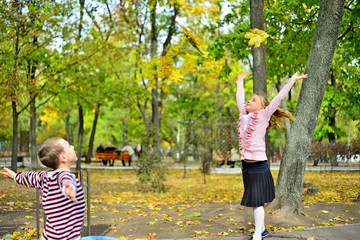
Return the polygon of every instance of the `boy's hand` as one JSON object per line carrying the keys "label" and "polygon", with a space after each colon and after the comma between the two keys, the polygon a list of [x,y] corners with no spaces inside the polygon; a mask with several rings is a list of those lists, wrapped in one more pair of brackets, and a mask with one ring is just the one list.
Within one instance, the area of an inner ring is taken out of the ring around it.
{"label": "boy's hand", "polygon": [[15,172],[5,167],[3,169],[6,171],[4,172],[0,172],[0,174],[4,176],[9,178],[14,179],[14,178],[16,174]]}
{"label": "boy's hand", "polygon": [[309,77],[308,76],[308,74],[302,75],[299,76],[299,71],[297,71],[291,78],[295,80],[295,81]]}
{"label": "boy's hand", "polygon": [[243,81],[248,75],[248,73],[240,73],[242,74],[238,75],[238,81]]}
{"label": "boy's hand", "polygon": [[76,194],[73,188],[70,183],[67,182],[63,182],[63,186],[65,186],[65,194],[74,202],[78,202],[76,198]]}

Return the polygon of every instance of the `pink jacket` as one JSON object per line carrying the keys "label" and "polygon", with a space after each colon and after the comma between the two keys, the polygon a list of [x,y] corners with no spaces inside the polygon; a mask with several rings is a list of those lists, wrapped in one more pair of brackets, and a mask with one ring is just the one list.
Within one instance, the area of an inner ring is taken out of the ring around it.
{"label": "pink jacket", "polygon": [[265,109],[253,112],[253,113],[248,122],[247,127],[245,132],[244,128],[242,116],[248,114],[245,107],[245,101],[243,81],[237,81],[237,96],[236,94],[238,108],[240,113],[237,129],[238,129],[239,145],[241,157],[242,160],[247,159],[249,160],[266,161],[267,159],[265,148],[265,140],[266,128],[268,127],[270,118],[280,104],[295,82],[296,81],[290,78],[288,82],[278,94],[270,103]]}

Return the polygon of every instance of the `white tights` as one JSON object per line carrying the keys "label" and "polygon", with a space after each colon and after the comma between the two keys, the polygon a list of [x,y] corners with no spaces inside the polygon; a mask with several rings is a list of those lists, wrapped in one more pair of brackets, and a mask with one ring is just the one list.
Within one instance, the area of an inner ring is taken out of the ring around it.
{"label": "white tights", "polygon": [[253,240],[261,240],[262,238],[261,233],[265,230],[265,226],[264,222],[265,216],[264,207],[262,206],[258,207],[254,207],[253,209],[254,213],[255,225],[255,232],[253,236]]}

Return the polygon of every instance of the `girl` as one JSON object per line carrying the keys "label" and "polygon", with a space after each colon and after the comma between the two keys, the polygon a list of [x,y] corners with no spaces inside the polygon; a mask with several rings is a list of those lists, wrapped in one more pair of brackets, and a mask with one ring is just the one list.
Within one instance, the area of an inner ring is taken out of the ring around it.
{"label": "girl", "polygon": [[243,206],[253,207],[255,223],[255,234],[248,240],[259,240],[268,235],[267,231],[264,224],[264,204],[272,201],[275,197],[275,191],[273,179],[267,163],[267,158],[265,150],[265,134],[267,129],[274,126],[279,127],[278,118],[285,118],[294,119],[290,113],[277,108],[286,95],[290,90],[295,81],[302,79],[307,78],[307,75],[300,75],[297,71],[289,80],[282,90],[278,94],[270,103],[263,94],[257,93],[252,96],[249,101],[245,104],[243,81],[248,74],[244,73],[238,75],[237,86],[237,93],[236,97],[240,115],[238,122],[238,129],[239,145],[242,163],[242,167],[244,188],[244,194],[241,203]]}

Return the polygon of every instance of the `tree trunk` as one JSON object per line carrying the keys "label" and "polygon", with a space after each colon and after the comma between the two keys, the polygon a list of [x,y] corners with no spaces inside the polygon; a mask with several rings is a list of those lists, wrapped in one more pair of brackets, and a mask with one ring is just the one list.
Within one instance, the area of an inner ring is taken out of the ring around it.
{"label": "tree trunk", "polygon": [[31,169],[39,169],[40,167],[40,165],[38,161],[37,154],[36,134],[36,113],[35,98],[31,101],[30,108],[31,115],[30,122],[30,136],[31,154]]}
{"label": "tree trunk", "polygon": [[233,147],[235,147],[239,144],[237,144],[235,136],[237,136],[237,133],[236,128],[234,128],[235,125],[233,116],[231,112],[230,107],[226,107],[228,115],[230,125],[231,129],[229,130],[231,130],[230,135],[231,133],[231,145],[232,143]]}
{"label": "tree trunk", "polygon": [[319,16],[315,31],[313,40],[308,59],[306,68],[309,78],[304,80],[295,114],[296,121],[292,125],[281,164],[276,186],[276,198],[269,207],[273,209],[281,209],[279,213],[286,214],[299,214],[303,208],[301,199],[302,195],[303,180],[306,162],[310,149],[314,131],[328,79],[335,48],[343,14],[344,4],[344,0],[336,0],[330,1],[326,0],[322,0],[320,4]]}
{"label": "tree trunk", "polygon": [[[253,89],[254,93],[260,92],[267,93],[266,81],[267,77],[266,64],[266,48],[264,44],[261,44],[259,48],[252,47],[253,63]],[[250,0],[250,17],[251,29],[256,28],[260,30],[264,30],[264,18],[263,16],[264,0]]]}
{"label": "tree trunk", "polygon": [[[34,66],[29,66],[30,86],[31,86],[30,93],[30,97],[33,97],[30,104],[30,111],[31,115],[30,120],[30,135],[31,155],[31,169],[39,169],[40,165],[37,156],[36,132],[36,118],[37,120],[36,113],[36,98],[34,97],[35,83],[35,77],[36,67]],[[37,38],[35,37],[33,42],[37,42]]]}
{"label": "tree trunk", "polygon": [[66,124],[65,128],[66,132],[66,138],[69,143],[73,141],[71,141],[70,126],[69,127],[70,123],[70,111],[67,112],[66,120],[65,124]]}
{"label": "tree trunk", "polygon": [[[267,81],[266,58],[266,48],[264,44],[261,44],[259,48],[252,47],[253,63],[253,92],[256,93],[261,92],[267,94]],[[264,30],[264,18],[263,14],[264,4],[264,0],[250,0],[250,19],[251,29],[256,28],[260,30]],[[267,132],[265,136],[266,144],[266,154],[268,159],[270,159],[271,152],[270,151],[270,139]],[[270,164],[270,161],[267,162]]]}
{"label": "tree trunk", "polygon": [[17,111],[16,102],[15,100],[12,100],[13,122],[13,132],[12,147],[12,151],[11,166],[11,170],[15,172],[17,172],[17,162],[18,144],[18,116],[19,116]]}
{"label": "tree trunk", "polygon": [[18,87],[17,70],[18,59],[19,49],[20,29],[22,24],[21,21],[22,19],[20,15],[22,15],[22,4],[21,4],[17,1],[14,2],[14,3],[18,16],[15,17],[18,21],[16,28],[16,37],[14,53],[14,67],[11,78],[11,95],[13,122],[13,132],[12,147],[11,170],[15,172],[17,171],[17,156],[18,150],[17,152],[18,144],[18,120],[19,114],[17,111],[17,106],[16,102],[17,98],[16,88]]}
{"label": "tree trunk", "polygon": [[84,124],[84,120],[83,111],[82,105],[79,105],[78,109],[79,115],[79,123],[78,140],[78,146],[77,144],[78,149],[77,158],[78,156],[78,161],[76,163],[76,169],[78,172],[81,168],[81,157],[82,147],[82,143],[84,128],[83,129]]}
{"label": "tree trunk", "polygon": [[[159,106],[158,77],[156,73],[154,76],[155,82],[154,87],[151,92],[152,102],[152,114],[153,136],[153,147],[154,153],[160,153],[160,147],[161,143],[160,134],[160,123]],[[156,57],[157,51],[157,36],[156,17],[157,1],[152,2],[151,11],[151,17],[150,15],[151,21],[151,57],[152,59]]]}
{"label": "tree trunk", "polygon": [[148,119],[146,115],[146,110],[147,100],[145,100],[143,108],[140,104],[139,100],[137,98],[137,105],[142,115],[146,129],[145,137],[144,139],[143,146],[145,150],[146,153],[150,147],[150,141],[149,143],[150,137],[149,137],[151,130],[150,125],[150,121]]}
{"label": "tree trunk", "polygon": [[96,130],[97,124],[99,113],[100,108],[100,104],[97,104],[95,111],[95,114],[92,129],[90,138],[89,143],[87,156],[85,162],[87,163],[91,163],[91,159],[93,154],[93,149],[94,141]]}
{"label": "tree trunk", "polygon": [[[78,160],[76,163],[76,170],[79,171],[80,171],[81,167],[81,155],[82,147],[83,133],[84,129],[83,128],[84,122],[83,109],[81,104],[79,103],[78,107],[79,117],[79,122],[78,139],[78,143],[77,148],[78,146],[78,150],[77,157],[78,155]],[[80,8],[80,17],[78,30],[77,41],[80,41],[81,39],[82,30],[83,16],[85,5],[85,0],[79,0]]]}

